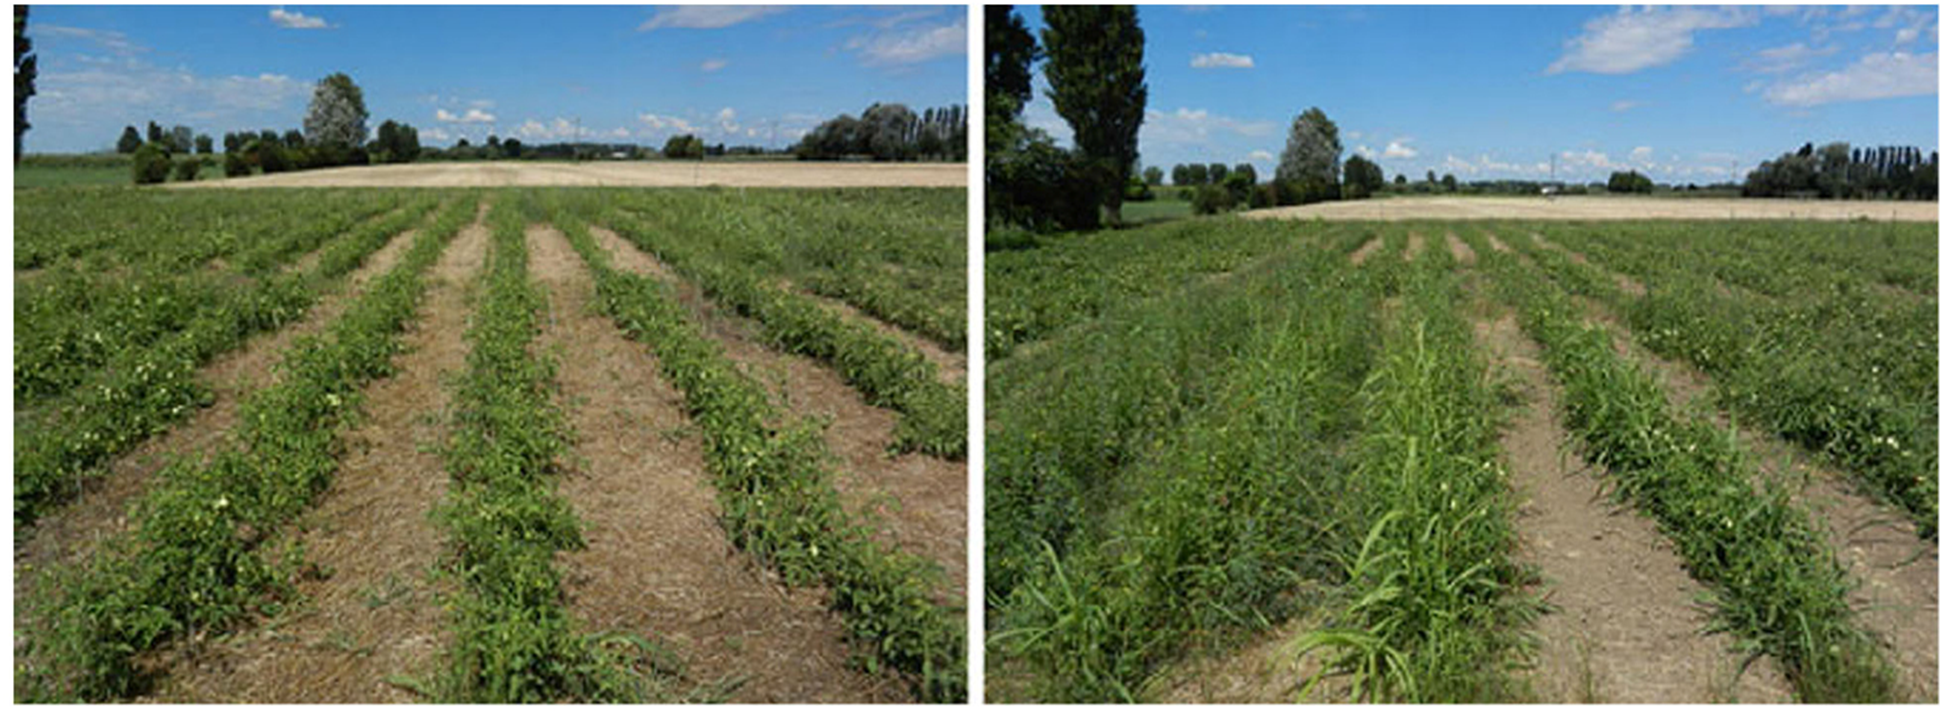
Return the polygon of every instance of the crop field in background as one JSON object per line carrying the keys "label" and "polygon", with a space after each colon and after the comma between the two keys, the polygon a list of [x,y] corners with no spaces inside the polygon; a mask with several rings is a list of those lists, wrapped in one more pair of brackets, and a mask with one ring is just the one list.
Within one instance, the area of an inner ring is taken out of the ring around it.
{"label": "crop field in background", "polygon": [[1307,222],[1221,218],[1048,238],[1028,248],[987,254],[986,560],[987,692],[991,700],[1236,702],[1313,700],[1452,702],[1934,701],[1937,697],[1937,231],[1934,222],[1650,221]]}
{"label": "crop field in background", "polygon": [[965,698],[966,521],[965,194],[959,189],[662,190],[353,188],[223,191],[51,188],[15,192],[15,693],[17,700],[219,702],[955,701]]}

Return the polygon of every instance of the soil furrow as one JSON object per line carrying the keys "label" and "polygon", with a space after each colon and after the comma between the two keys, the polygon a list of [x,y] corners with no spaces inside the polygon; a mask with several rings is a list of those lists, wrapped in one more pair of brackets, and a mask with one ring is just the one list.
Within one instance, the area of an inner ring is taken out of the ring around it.
{"label": "soil furrow", "polygon": [[1550,610],[1535,623],[1541,640],[1532,682],[1543,702],[1701,703],[1734,700],[1746,702],[1791,700],[1791,688],[1772,663],[1758,663],[1739,673],[1744,656],[1730,649],[1728,638],[1703,634],[1710,612],[1696,602],[1706,590],[1692,578],[1653,522],[1611,503],[1602,477],[1589,475],[1590,467],[1568,447],[1572,439],[1562,426],[1555,388],[1542,364],[1540,348],[1523,334],[1512,315],[1475,322],[1477,340],[1499,371],[1513,377],[1525,401],[1501,435],[1512,485],[1519,493],[1518,528],[1523,547],[1520,557],[1540,569]]}
{"label": "soil furrow", "polygon": [[1379,237],[1374,237],[1364,244],[1349,256],[1350,264],[1357,266],[1361,265],[1375,253],[1383,247],[1384,240]]}
{"label": "soil furrow", "polygon": [[838,374],[809,358],[782,353],[766,346],[751,322],[713,303],[697,287],[611,231],[591,227],[591,233],[614,260],[617,268],[636,273],[652,274],[669,284],[705,330],[725,347],[725,353],[773,393],[776,401],[785,411],[830,417],[824,440],[843,466],[834,483],[851,511],[873,516],[879,538],[942,565],[950,584],[943,594],[958,598],[966,591],[967,465],[918,454],[890,454],[897,414],[868,404]]}
{"label": "soil furrow", "polygon": [[483,202],[474,223],[463,229],[430,269],[418,319],[403,338],[406,351],[397,359],[398,373],[365,388],[359,424],[342,438],[347,447],[330,487],[292,533],[302,545],[307,565],[322,575],[298,582],[304,603],[270,622],[194,651],[191,658],[178,660],[159,697],[170,702],[298,703],[322,698],[345,704],[418,701],[415,693],[387,682],[390,676],[429,679],[450,634],[440,598],[452,585],[436,578],[445,540],[429,513],[444,498],[448,480],[439,451],[448,439],[450,391],[443,384],[465,367],[470,286],[485,264],[489,230],[480,221],[488,206]]}
{"label": "soil furrow", "polygon": [[52,510],[16,539],[15,592],[18,600],[31,593],[32,572],[43,567],[76,565],[103,541],[123,534],[128,527],[128,507],[147,491],[155,473],[177,458],[196,457],[229,440],[240,397],[278,378],[275,366],[298,337],[318,333],[334,321],[363,290],[366,283],[392,270],[418,233],[411,229],[396,236],[353,271],[343,286],[322,296],[304,317],[277,330],[254,335],[237,349],[218,356],[196,374],[213,392],[212,404],[111,461],[102,476],[87,479],[84,493],[65,506]]}
{"label": "soil furrow", "polygon": [[1474,266],[1476,259],[1474,250],[1457,236],[1452,230],[1445,234],[1446,244],[1453,258],[1460,264],[1464,266]]}
{"label": "soil furrow", "polygon": [[1411,232],[1408,237],[1407,245],[1402,258],[1404,262],[1414,262],[1417,257],[1425,246],[1425,238],[1418,232]]}
{"label": "soil furrow", "polygon": [[823,605],[824,594],[816,589],[791,590],[731,544],[717,520],[720,513],[696,431],[682,410],[682,395],[660,377],[656,357],[641,344],[632,342],[595,310],[593,278],[562,235],[553,228],[529,228],[530,269],[551,295],[538,351],[557,359],[561,404],[575,433],[574,460],[557,488],[585,523],[588,548],[562,555],[570,611],[595,629],[627,632],[669,643],[685,662],[688,680],[700,684],[737,683],[734,702],[906,701],[906,690],[895,681],[853,671],[843,623]]}

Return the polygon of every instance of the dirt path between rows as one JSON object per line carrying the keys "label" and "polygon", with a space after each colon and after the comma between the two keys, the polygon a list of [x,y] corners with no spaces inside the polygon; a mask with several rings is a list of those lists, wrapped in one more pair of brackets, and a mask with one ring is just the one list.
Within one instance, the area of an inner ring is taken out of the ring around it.
{"label": "dirt path between rows", "polygon": [[33,599],[38,570],[76,565],[105,541],[121,535],[129,529],[128,508],[154,484],[155,474],[177,458],[198,458],[230,440],[241,397],[277,380],[276,368],[295,339],[323,331],[363,292],[367,283],[393,269],[415,238],[416,229],[399,234],[352,272],[343,287],[322,296],[304,317],[275,331],[256,334],[235,350],[218,356],[194,375],[212,389],[213,403],[108,463],[102,476],[90,478],[81,497],[42,516],[33,528],[16,532],[14,592],[17,600]]}
{"label": "dirt path between rows", "polygon": [[1453,258],[1460,264],[1464,266],[1473,266],[1476,261],[1475,251],[1459,238],[1453,231],[1445,232],[1445,242]]}
{"label": "dirt path between rows", "polygon": [[1537,233],[1531,233],[1532,240],[1541,247],[1565,254],[1575,264],[1589,267],[1600,273],[1611,277],[1620,290],[1635,298],[1647,295],[1647,289],[1642,283],[1625,274],[1592,263],[1584,254],[1557,244]]}
{"label": "dirt path between rows", "polygon": [[1360,266],[1383,247],[1384,240],[1380,237],[1374,237],[1365,243],[1349,256],[1350,265]]}
{"label": "dirt path between rows", "polygon": [[916,454],[889,455],[897,414],[868,404],[838,374],[809,358],[781,353],[766,347],[753,324],[710,301],[695,285],[675,275],[669,268],[609,230],[592,227],[591,232],[621,270],[655,275],[669,284],[706,333],[722,344],[726,355],[769,389],[780,408],[798,415],[824,415],[831,418],[824,439],[841,464],[835,483],[850,511],[874,516],[880,539],[940,564],[949,579],[942,599],[961,598],[967,588],[967,464]]}
{"label": "dirt path between rows", "polygon": [[880,319],[844,301],[802,290],[793,289],[789,284],[783,287],[838,313],[843,319],[867,325],[877,331],[901,342],[920,354],[936,366],[938,378],[942,383],[957,384],[965,382],[966,374],[966,354],[948,351],[932,340],[907,331],[896,325]]}
{"label": "dirt path between rows", "polygon": [[444,384],[465,368],[468,348],[463,338],[472,308],[467,294],[485,263],[489,230],[480,222],[488,206],[483,202],[473,224],[463,229],[431,268],[417,320],[408,327],[396,374],[366,387],[359,425],[343,437],[346,449],[332,483],[315,508],[300,519],[297,533],[308,563],[327,574],[322,580],[303,579],[298,586],[307,603],[264,625],[211,645],[176,663],[158,698],[170,702],[225,703],[393,703],[419,700],[416,694],[387,682],[395,674],[424,680],[434,673],[451,632],[439,598],[452,584],[434,577],[444,551],[444,535],[430,517],[431,509],[444,499],[448,481],[439,449],[448,442],[451,394]]}
{"label": "dirt path between rows", "polygon": [[1425,238],[1418,232],[1411,232],[1408,237],[1407,241],[1407,245],[1402,257],[1403,262],[1411,263],[1415,261],[1425,246]]}
{"label": "dirt path between rows", "polygon": [[773,574],[733,547],[717,520],[720,514],[699,438],[682,408],[682,395],[660,376],[655,356],[642,344],[633,342],[595,309],[593,277],[563,236],[553,228],[530,227],[527,234],[532,273],[551,295],[537,351],[558,360],[559,401],[575,433],[574,460],[557,489],[585,523],[587,549],[561,554],[569,610],[593,629],[629,632],[669,644],[685,662],[689,682],[706,685],[743,680],[731,700],[742,703],[908,701],[906,690],[895,680],[871,677],[851,669],[843,622],[825,608],[822,590],[787,590]]}
{"label": "dirt path between rows", "polygon": [[1571,435],[1562,428],[1556,389],[1540,359],[1542,350],[1522,332],[1513,315],[1475,321],[1477,344],[1490,356],[1495,370],[1513,377],[1525,402],[1500,436],[1512,485],[1520,495],[1516,522],[1522,547],[1519,559],[1540,569],[1550,610],[1535,622],[1540,641],[1532,682],[1541,702],[1554,703],[1626,703],[1791,702],[1792,688],[1771,660],[1762,660],[1740,673],[1744,655],[1730,649],[1728,637],[1704,635],[1711,611],[1696,602],[1707,590],[1690,575],[1652,521],[1610,502],[1606,483],[1571,448]]}
{"label": "dirt path between rows", "polygon": [[[1846,475],[1820,462],[1814,455],[1759,428],[1743,425],[1737,432],[1739,441],[1764,479],[1791,487],[1794,502],[1805,509],[1851,576],[1862,584],[1848,598],[1862,625],[1884,638],[1912,701],[1934,703],[1938,696],[1938,543],[1919,539],[1907,515],[1857,490]],[[1615,351],[1649,369],[1663,386],[1670,404],[1682,412],[1703,412],[1720,429],[1730,428],[1735,422],[1715,405],[1711,378],[1689,364],[1656,355],[1637,343],[1630,328],[1600,303],[1579,298],[1588,318],[1605,324],[1615,335]]]}

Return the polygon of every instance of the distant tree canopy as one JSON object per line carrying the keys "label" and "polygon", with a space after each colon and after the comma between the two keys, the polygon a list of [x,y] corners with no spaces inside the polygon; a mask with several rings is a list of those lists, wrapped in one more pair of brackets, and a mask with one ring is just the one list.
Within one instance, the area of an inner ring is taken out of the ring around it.
{"label": "distant tree canopy", "polygon": [[858,156],[880,161],[946,160],[966,160],[967,125],[966,106],[956,105],[928,109],[919,115],[902,103],[875,103],[858,118],[845,114],[819,124],[791,149],[801,160],[832,160]]}
{"label": "distant tree canopy", "polygon": [[1355,155],[1349,157],[1344,166],[1344,181],[1343,196],[1349,199],[1360,199],[1368,197],[1383,190],[1387,186],[1383,171],[1379,165],[1363,156]]}
{"label": "distant tree canopy", "polygon": [[1121,222],[1122,189],[1138,159],[1138,137],[1149,95],[1143,58],[1145,35],[1138,21],[1137,8],[1126,5],[1052,5],[1043,7],[1042,47],[1048,59],[1043,71],[1055,111],[1070,125],[1077,146],[1113,226]]}
{"label": "distant tree canopy", "polygon": [[133,126],[126,126],[116,145],[117,152],[121,154],[132,154],[141,147],[144,142],[141,133]]}
{"label": "distant tree canopy", "polygon": [[1057,147],[1047,133],[1022,125],[1019,114],[1031,95],[1032,64],[1042,56],[1035,39],[1010,5],[987,5],[986,9],[986,58],[985,187],[985,215],[991,227],[1010,227],[1041,231],[1090,229],[1099,225],[1099,190],[1087,173],[1085,161],[1078,152]]}
{"label": "distant tree canopy", "polygon": [[194,139],[195,145],[195,152],[199,154],[210,154],[214,152],[214,143],[212,138],[207,134],[197,134]]}
{"label": "distant tree canopy", "polygon": [[1763,163],[1747,175],[1741,194],[1752,197],[1817,197],[1827,199],[1876,199],[1937,200],[1937,152],[1923,153],[1919,148],[1902,146],[1883,146],[1871,148],[1853,148],[1842,141],[1816,148],[1812,143]]}
{"label": "distant tree canopy", "polygon": [[1305,203],[1338,198],[1341,167],[1340,156],[1342,149],[1337,126],[1316,106],[1296,116],[1290,127],[1286,144],[1281,154],[1275,177],[1284,192],[1291,192],[1294,199],[1280,201]]}
{"label": "distant tree canopy", "polygon": [[662,150],[663,157],[671,159],[691,159],[702,158],[706,152],[705,143],[698,137],[691,134],[684,134],[670,137],[666,142]]}
{"label": "distant tree canopy", "polygon": [[1610,174],[1606,186],[1607,192],[1620,193],[1635,193],[1648,194],[1653,191],[1654,184],[1650,178],[1639,173],[1635,171],[1615,171]]}
{"label": "distant tree canopy", "polygon": [[1151,166],[1144,169],[1143,173],[1144,181],[1148,186],[1158,186],[1163,184],[1164,178],[1164,170],[1156,166]]}
{"label": "distant tree canopy", "polygon": [[369,115],[364,102],[362,90],[345,73],[334,73],[320,80],[315,88],[303,122],[304,139],[307,143],[333,145],[345,148],[363,148],[367,138],[367,122]]}
{"label": "distant tree canopy", "polygon": [[377,131],[372,148],[372,156],[375,163],[409,163],[417,160],[422,151],[416,127],[391,120],[388,120],[381,123]]}

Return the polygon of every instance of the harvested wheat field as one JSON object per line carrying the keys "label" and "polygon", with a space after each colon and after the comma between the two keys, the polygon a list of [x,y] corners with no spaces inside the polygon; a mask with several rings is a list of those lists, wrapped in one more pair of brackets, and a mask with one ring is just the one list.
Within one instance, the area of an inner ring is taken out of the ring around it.
{"label": "harvested wheat field", "polygon": [[528,186],[623,187],[966,187],[968,165],[959,163],[875,163],[755,161],[692,162],[680,161],[596,162],[531,162],[459,163],[425,163],[346,167],[170,184],[171,188],[346,187],[422,187],[455,188]]}
{"label": "harvested wheat field", "polygon": [[1529,197],[1407,197],[1372,200],[1331,202],[1248,211],[1243,216],[1252,219],[1310,219],[1372,221],[1426,220],[1808,220],[1851,220],[1937,222],[1937,203],[1913,201],[1752,199],[1718,198],[1661,198],[1594,196]]}

